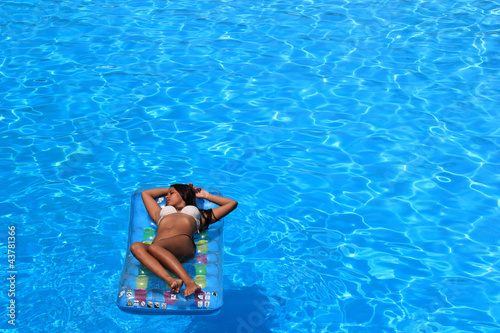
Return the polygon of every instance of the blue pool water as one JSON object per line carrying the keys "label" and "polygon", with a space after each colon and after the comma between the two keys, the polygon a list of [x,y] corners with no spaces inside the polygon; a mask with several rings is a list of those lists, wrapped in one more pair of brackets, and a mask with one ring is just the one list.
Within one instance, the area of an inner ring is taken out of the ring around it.
{"label": "blue pool water", "polygon": [[[22,332],[445,332],[500,332],[500,227],[500,3],[496,1],[363,1],[359,0],[289,1],[224,1],[0,0],[0,123],[2,284],[0,328],[15,328]],[[127,244],[130,196],[138,187],[167,186],[176,181],[217,188],[240,205],[225,221],[224,307],[218,315],[207,317],[135,316],[121,312],[114,304]],[[9,227],[15,228],[15,267],[9,267],[8,248],[14,244],[8,237]],[[8,322],[13,311],[15,327]],[[7,309],[14,299],[15,309]]]}

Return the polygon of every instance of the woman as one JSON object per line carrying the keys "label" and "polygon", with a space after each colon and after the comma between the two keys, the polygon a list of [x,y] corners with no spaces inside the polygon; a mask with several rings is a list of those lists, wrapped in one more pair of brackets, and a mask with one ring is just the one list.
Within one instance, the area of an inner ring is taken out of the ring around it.
{"label": "woman", "polygon": [[[184,282],[185,285],[184,297],[186,297],[201,289],[188,274],[181,263],[194,257],[196,252],[196,247],[193,240],[193,235],[198,231],[204,230],[211,224],[223,218],[237,207],[238,203],[234,200],[214,195],[190,183],[189,185],[174,184],[169,188],[150,189],[142,192],[142,198],[150,218],[157,223],[158,229],[152,244],[146,244],[139,242],[132,244],[130,249],[133,254],[143,265],[169,285],[175,293],[179,293]],[[203,198],[220,206],[209,210],[199,210],[196,205],[196,198]],[[166,206],[161,208],[155,199],[162,196],[166,196]],[[174,279],[164,268],[176,275],[180,279]]]}

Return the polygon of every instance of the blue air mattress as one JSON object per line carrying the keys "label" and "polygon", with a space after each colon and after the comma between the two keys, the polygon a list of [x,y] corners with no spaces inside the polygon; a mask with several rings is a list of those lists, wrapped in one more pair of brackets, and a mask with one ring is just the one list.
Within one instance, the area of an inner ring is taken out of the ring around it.
{"label": "blue air mattress", "polygon": [[[129,233],[126,256],[117,297],[117,306],[122,310],[129,313],[138,314],[165,315],[193,315],[214,314],[220,311],[223,304],[222,272],[223,256],[223,221],[219,221],[211,225],[209,229],[193,236],[196,244],[196,254],[194,258],[183,263],[186,270],[197,284],[202,286],[202,290],[184,299],[182,288],[180,293],[175,294],[166,283],[140,264],[130,251],[130,246],[135,242],[151,243],[156,233],[157,226],[149,217],[142,200],[141,193],[143,189],[139,189],[133,193],[131,203]],[[197,199],[197,204],[200,209],[208,209],[217,207],[214,203],[201,199]],[[160,196],[157,200],[161,207],[165,206],[165,198]],[[206,190],[214,195],[221,195],[217,190]]]}

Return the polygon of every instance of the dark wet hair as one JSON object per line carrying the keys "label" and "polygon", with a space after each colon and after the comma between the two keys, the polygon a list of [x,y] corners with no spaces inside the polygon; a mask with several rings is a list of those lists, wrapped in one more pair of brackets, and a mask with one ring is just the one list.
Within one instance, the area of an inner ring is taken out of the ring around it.
{"label": "dark wet hair", "polygon": [[[190,185],[180,184],[174,184],[170,186],[172,187],[179,193],[181,197],[184,201],[186,205],[190,205],[194,206],[198,208],[196,194],[194,190]],[[207,229],[210,224],[216,221],[216,219],[213,213],[212,209],[205,210],[200,208],[200,214],[202,215],[204,222],[200,227],[200,231]]]}
{"label": "dark wet hair", "polygon": [[183,184],[174,184],[170,186],[173,187],[180,195],[186,204],[187,205],[192,205],[197,207],[196,198],[196,194],[194,190],[191,186]]}

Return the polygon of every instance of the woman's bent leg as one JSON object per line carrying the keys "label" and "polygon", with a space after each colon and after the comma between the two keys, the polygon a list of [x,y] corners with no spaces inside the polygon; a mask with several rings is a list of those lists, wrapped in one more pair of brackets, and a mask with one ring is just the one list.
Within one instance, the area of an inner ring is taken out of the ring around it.
{"label": "woman's bent leg", "polygon": [[138,260],[148,269],[154,274],[166,282],[171,287],[174,292],[179,293],[180,289],[182,286],[182,281],[173,278],[165,269],[159,261],[148,252],[148,249],[151,245],[140,242],[136,242],[131,245],[130,249],[132,253],[135,257]]}
{"label": "woman's bent leg", "polygon": [[184,293],[185,298],[186,297],[201,289],[192,279],[181,264],[181,260],[183,261],[194,257],[195,249],[191,239],[188,235],[180,235],[172,237],[166,238],[157,241],[155,240],[148,248],[148,252],[162,264],[166,268],[180,278],[186,286]]}

